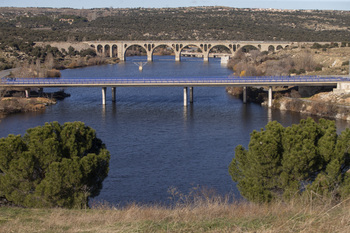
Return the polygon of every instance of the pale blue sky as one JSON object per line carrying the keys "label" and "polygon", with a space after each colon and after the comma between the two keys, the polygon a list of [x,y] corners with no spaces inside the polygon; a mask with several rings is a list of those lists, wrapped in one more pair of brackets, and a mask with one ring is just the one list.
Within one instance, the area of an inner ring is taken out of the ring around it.
{"label": "pale blue sky", "polygon": [[58,7],[60,8],[65,7],[76,8],[80,9],[112,7],[115,8],[134,8],[141,7],[150,8],[173,7],[200,6],[225,6],[243,8],[265,8],[288,9],[312,9],[343,10],[350,11],[350,0],[333,0],[335,1],[327,0],[293,0],[295,1],[287,0],[232,0],[167,0],[163,1],[157,0],[86,0],[82,1],[66,0],[0,0],[0,7],[10,6],[21,7]]}

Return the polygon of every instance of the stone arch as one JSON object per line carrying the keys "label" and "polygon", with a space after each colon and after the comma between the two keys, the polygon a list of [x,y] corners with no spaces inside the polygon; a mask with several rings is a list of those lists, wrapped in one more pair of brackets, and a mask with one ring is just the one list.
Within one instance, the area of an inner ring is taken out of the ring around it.
{"label": "stone arch", "polygon": [[256,50],[260,51],[260,50],[259,46],[252,45],[246,44],[247,45],[239,46],[239,49],[237,49],[243,52],[247,53],[252,50]]}
{"label": "stone arch", "polygon": [[233,55],[233,51],[232,47],[222,44],[216,44],[218,45],[211,46],[211,47],[208,52],[208,54],[212,53],[215,49],[216,48],[218,48],[218,52],[217,50],[216,53],[221,53],[228,54],[228,53],[232,55]]}
{"label": "stone arch", "polygon": [[139,44],[125,44],[124,47],[125,48],[123,57],[126,58],[128,56],[134,56],[138,55],[141,56],[145,56],[147,53],[147,51],[145,47]]}
{"label": "stone arch", "polygon": [[271,45],[269,46],[268,47],[268,52],[275,52],[275,46]]}
{"label": "stone arch", "polygon": [[282,45],[278,45],[276,48],[276,50],[282,50],[283,48],[283,46]]}
{"label": "stone arch", "polygon": [[[181,52],[182,54],[183,50],[188,49],[192,49],[193,52],[203,53],[203,51],[200,46],[199,46],[195,44],[186,44],[182,46],[179,51],[181,55]],[[197,51],[194,51],[193,47],[197,48]]]}
{"label": "stone arch", "polygon": [[110,51],[110,47],[111,48],[109,44],[106,44],[104,47],[104,53],[103,53],[105,57],[111,57]]}
{"label": "stone arch", "polygon": [[174,55],[175,51],[174,47],[173,45],[165,44],[159,44],[155,46],[154,46],[152,50],[152,57],[155,52],[156,52],[162,55]]}
{"label": "stone arch", "polygon": [[111,57],[118,57],[118,46],[115,44],[113,44],[111,49],[112,55]]}
{"label": "stone arch", "polygon": [[98,44],[96,48],[97,55],[98,54],[100,55],[103,54],[103,46],[100,44]]}

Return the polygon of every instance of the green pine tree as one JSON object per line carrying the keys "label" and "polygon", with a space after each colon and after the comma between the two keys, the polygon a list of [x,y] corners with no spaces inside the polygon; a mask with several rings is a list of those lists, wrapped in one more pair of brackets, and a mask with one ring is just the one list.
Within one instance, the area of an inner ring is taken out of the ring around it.
{"label": "green pine tree", "polygon": [[336,127],[334,121],[320,119],[319,124],[309,118],[297,124],[284,128],[276,122],[271,122],[266,125],[265,129],[259,132],[255,131],[251,134],[250,142],[247,150],[240,145],[236,147],[235,155],[229,167],[229,172],[232,178],[237,184],[242,196],[254,202],[268,202],[277,198],[288,198],[311,191],[319,194],[341,198],[350,194],[350,174],[348,171],[350,167],[350,130],[348,129],[343,132],[338,136],[336,132]]}
{"label": "green pine tree", "polygon": [[55,207],[78,208],[87,207],[89,198],[97,196],[102,188],[102,182],[108,175],[110,154],[101,140],[97,138],[94,130],[81,122],[66,123],[63,125],[53,122],[35,128],[29,129],[23,137],[11,135],[5,138],[0,139],[0,196],[17,205],[28,207]]}

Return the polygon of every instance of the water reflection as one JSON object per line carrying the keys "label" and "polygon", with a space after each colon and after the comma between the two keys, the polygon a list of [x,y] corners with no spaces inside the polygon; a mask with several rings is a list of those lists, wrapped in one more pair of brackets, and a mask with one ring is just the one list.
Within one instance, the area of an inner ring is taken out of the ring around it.
{"label": "water reflection", "polygon": [[102,120],[105,120],[106,116],[106,105],[104,104],[102,104],[102,109],[101,114],[102,112],[101,117],[102,115]]}
{"label": "water reflection", "polygon": [[268,122],[271,122],[273,120],[272,115],[272,109],[268,107],[267,110],[267,114]]}

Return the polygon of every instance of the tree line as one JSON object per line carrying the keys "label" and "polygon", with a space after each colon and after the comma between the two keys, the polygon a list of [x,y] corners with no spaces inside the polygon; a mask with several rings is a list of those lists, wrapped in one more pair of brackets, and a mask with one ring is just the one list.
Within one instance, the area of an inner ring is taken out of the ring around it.
{"label": "tree line", "polygon": [[[350,13],[341,11],[282,11],[252,10],[232,8],[217,8],[185,8],[163,9],[136,9],[120,10],[100,9],[99,17],[88,18],[81,16],[86,10],[71,10],[72,15],[61,13],[54,13],[48,10],[36,15],[30,14],[26,16],[15,16],[11,15],[0,20],[0,41],[17,38],[34,41],[67,41],[72,35],[77,41],[86,40],[107,40],[111,39],[136,40],[140,39],[149,40],[169,40],[173,39],[194,40],[256,40],[315,41],[347,41],[350,35]],[[74,20],[72,24],[58,21],[62,18],[70,18]],[[48,30],[36,30],[41,28]],[[90,11],[97,14],[95,10]]]}

